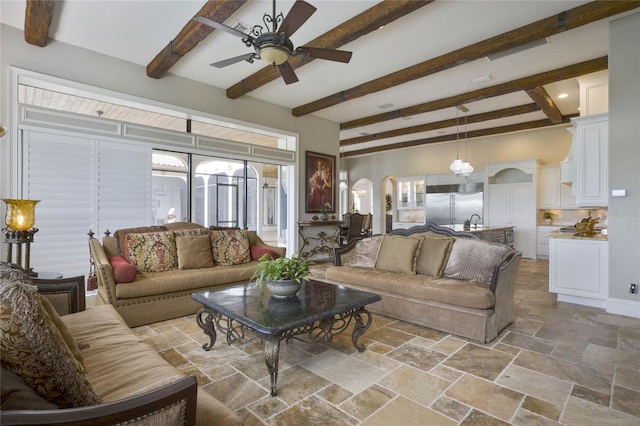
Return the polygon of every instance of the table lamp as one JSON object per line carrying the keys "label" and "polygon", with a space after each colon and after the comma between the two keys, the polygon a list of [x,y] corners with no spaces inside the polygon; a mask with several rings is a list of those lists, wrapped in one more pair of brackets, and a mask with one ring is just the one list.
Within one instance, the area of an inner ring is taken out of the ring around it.
{"label": "table lamp", "polygon": [[[3,199],[6,205],[5,226],[7,227],[2,229],[5,244],[7,244],[7,262],[17,264],[24,268],[30,275],[37,275],[30,267],[30,245],[33,240],[34,234],[39,230],[33,227],[35,223],[35,206],[40,200],[8,199]],[[24,244],[25,252],[24,265],[22,262],[22,248]],[[13,263],[13,246],[16,245],[16,258]]]}

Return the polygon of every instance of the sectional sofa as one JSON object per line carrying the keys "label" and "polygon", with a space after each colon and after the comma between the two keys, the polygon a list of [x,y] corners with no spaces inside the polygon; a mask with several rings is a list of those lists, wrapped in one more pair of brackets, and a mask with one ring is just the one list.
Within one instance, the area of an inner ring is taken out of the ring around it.
{"label": "sectional sofa", "polygon": [[324,279],[329,282],[381,294],[382,300],[368,307],[371,311],[386,316],[461,336],[484,343],[493,340],[499,332],[514,320],[514,290],[521,253],[505,245],[480,240],[472,234],[456,231],[430,223],[406,229],[394,230],[386,234],[358,240],[334,249],[334,264],[324,270]]}

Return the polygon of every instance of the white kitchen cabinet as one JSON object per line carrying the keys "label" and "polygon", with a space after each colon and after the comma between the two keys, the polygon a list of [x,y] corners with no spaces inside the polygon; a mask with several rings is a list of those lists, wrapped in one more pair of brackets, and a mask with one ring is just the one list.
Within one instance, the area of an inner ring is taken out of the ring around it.
{"label": "white kitchen cabinet", "polygon": [[577,207],[575,197],[572,193],[571,186],[561,183],[561,172],[559,164],[540,167],[539,209],[554,209],[573,208]]}
{"label": "white kitchen cabinet", "polygon": [[585,238],[558,238],[552,237],[549,241],[549,291],[558,294],[557,300],[567,302],[602,308],[606,308],[606,303],[608,295],[608,241],[603,239]]}
{"label": "white kitchen cabinet", "polygon": [[558,226],[537,226],[537,258],[542,259],[549,259],[549,235],[553,232],[558,230],[562,227]]}
{"label": "white kitchen cabinet", "polygon": [[398,179],[398,192],[399,196],[398,205],[398,210],[424,209],[425,193],[425,177],[402,177]]}
{"label": "white kitchen cabinet", "polygon": [[516,249],[522,252],[525,258],[536,258],[536,183],[538,179],[538,170],[539,166],[537,160],[524,160],[511,162],[487,164],[487,175],[485,217],[486,217],[485,225],[490,227],[505,226],[514,226],[514,245]]}
{"label": "white kitchen cabinet", "polygon": [[574,157],[576,169],[575,187],[576,202],[577,206],[593,207],[598,206],[608,206],[608,113],[571,119],[575,127],[574,152]]}
{"label": "white kitchen cabinet", "polygon": [[438,185],[459,184],[469,182],[476,182],[480,183],[485,181],[485,173],[482,171],[473,171],[468,179],[462,176],[457,176],[453,173],[437,174],[431,174],[427,176],[426,185]]}

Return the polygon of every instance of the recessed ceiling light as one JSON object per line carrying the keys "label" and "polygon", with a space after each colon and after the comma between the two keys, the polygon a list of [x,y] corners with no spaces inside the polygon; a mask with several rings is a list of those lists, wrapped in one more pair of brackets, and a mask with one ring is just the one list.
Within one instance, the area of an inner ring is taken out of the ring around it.
{"label": "recessed ceiling light", "polygon": [[368,132],[360,132],[359,135],[362,136],[367,136],[371,134]]}
{"label": "recessed ceiling light", "polygon": [[569,95],[566,93],[562,93],[558,95],[558,99],[564,99],[568,97]]}
{"label": "recessed ceiling light", "polygon": [[412,118],[412,116],[405,116],[401,118],[404,120],[411,120]]}
{"label": "recessed ceiling light", "polygon": [[392,103],[387,103],[379,105],[378,104],[377,108],[382,109],[386,109],[390,108],[394,106]]}

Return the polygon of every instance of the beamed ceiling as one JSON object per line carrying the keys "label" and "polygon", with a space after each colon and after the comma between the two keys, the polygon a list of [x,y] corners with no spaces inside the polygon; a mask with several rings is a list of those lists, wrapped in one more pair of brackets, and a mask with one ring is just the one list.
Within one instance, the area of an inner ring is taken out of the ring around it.
{"label": "beamed ceiling", "polygon": [[[2,1],[2,22],[24,29],[26,42],[46,48],[47,40],[54,39],[142,65],[150,78],[161,79],[173,74],[222,88],[231,99],[249,96],[289,108],[296,117],[312,114],[340,123],[341,156],[348,157],[455,140],[457,124],[464,125],[469,138],[561,125],[579,114],[579,78],[608,71],[608,22],[615,17],[639,11],[640,1],[424,1],[418,0],[356,1],[306,0],[318,9],[291,38],[296,47],[304,45],[352,51],[350,64],[300,57],[288,59],[300,81],[286,86],[277,69],[256,61],[252,64],[244,61],[219,69],[208,64],[252,52],[239,38],[190,19],[198,15],[230,26],[237,21],[250,27],[262,23],[263,14],[272,10],[271,0],[199,1],[43,1]],[[286,16],[294,1],[278,1],[275,8]],[[458,114],[457,105],[468,108],[466,117]],[[560,93],[570,95],[559,100]]]}

